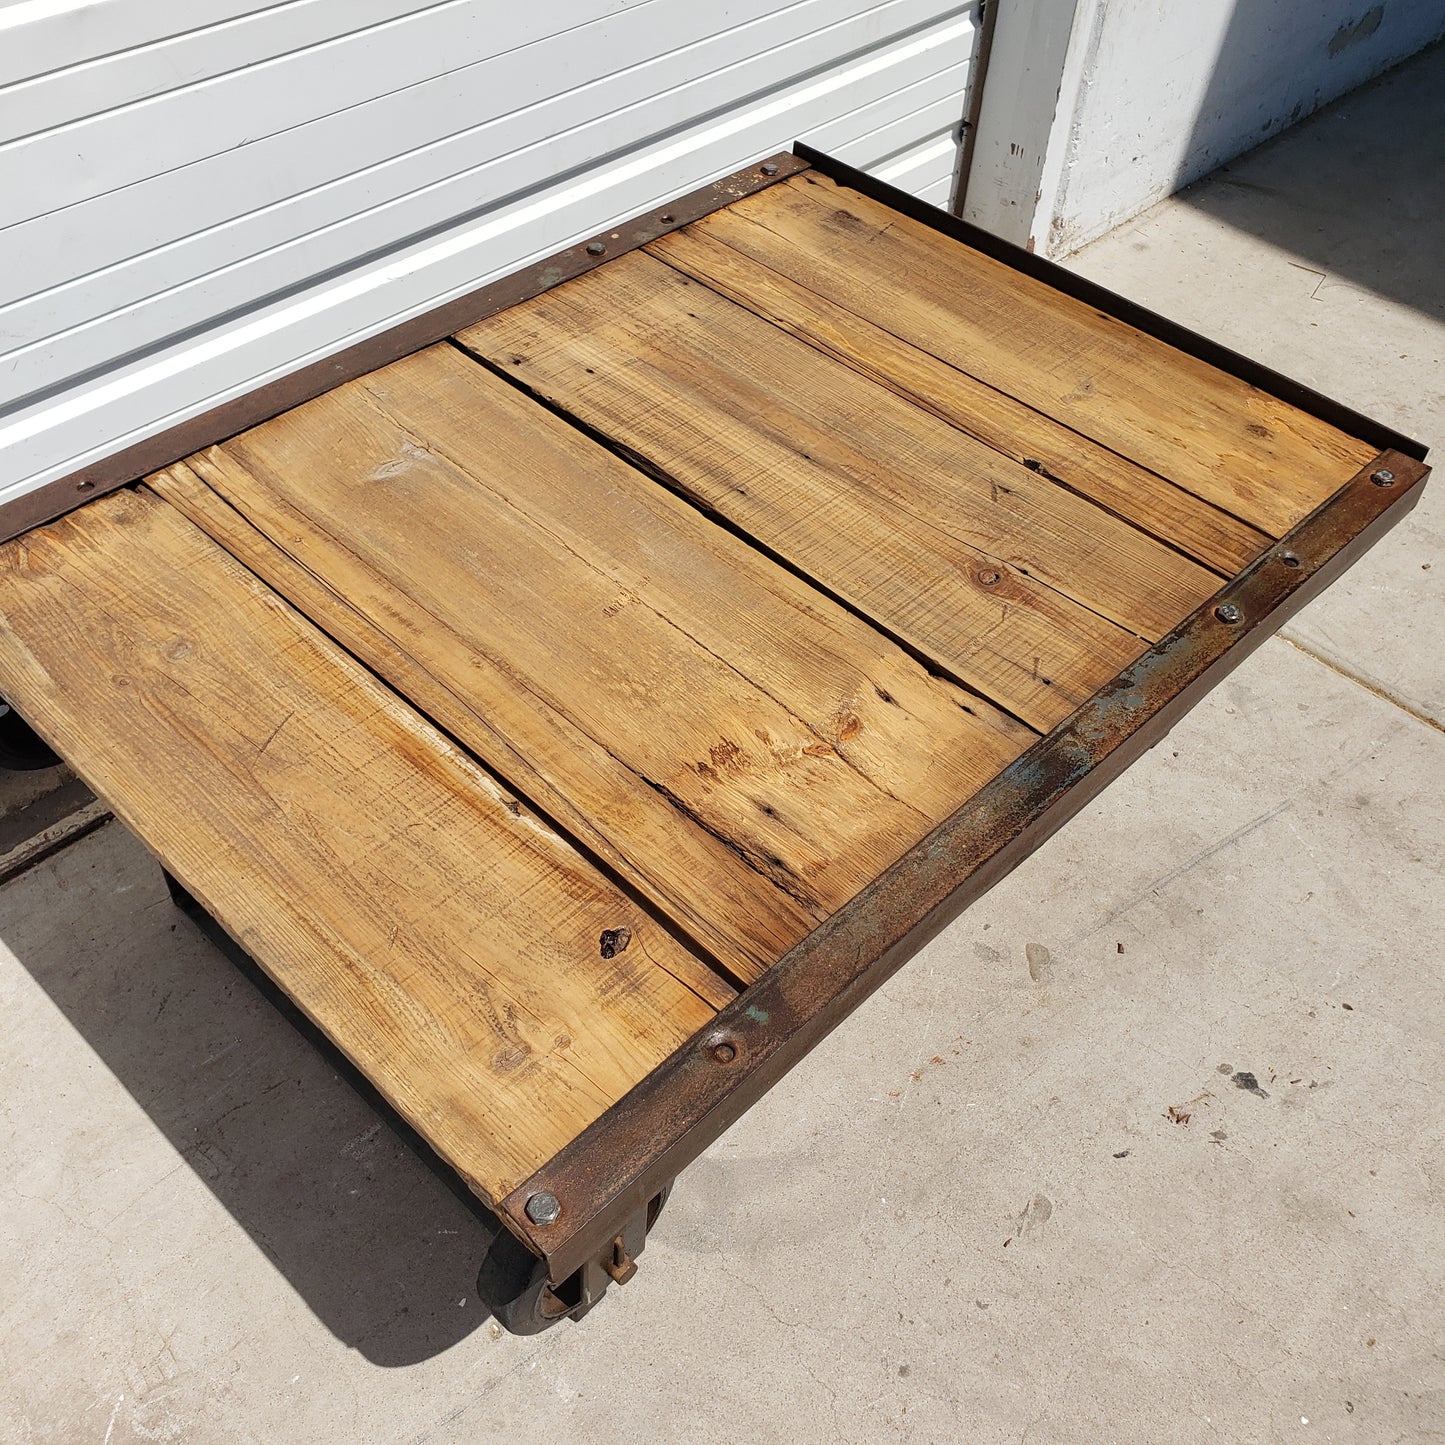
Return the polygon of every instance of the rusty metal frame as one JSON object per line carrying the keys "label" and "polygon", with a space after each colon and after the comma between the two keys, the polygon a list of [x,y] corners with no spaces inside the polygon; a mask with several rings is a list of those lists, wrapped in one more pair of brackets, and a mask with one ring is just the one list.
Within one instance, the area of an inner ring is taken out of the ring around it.
{"label": "rusty metal frame", "polygon": [[[711,1025],[673,1054],[499,1205],[505,1224],[548,1263],[550,1277],[558,1282],[582,1267],[663,1184],[675,1176],[919,949],[1040,845],[1167,732],[1200,698],[1403,517],[1417,501],[1429,470],[1415,457],[1387,449],[1171,633],[1036,744],[721,1011]],[[539,1227],[527,1218],[525,1201],[539,1191],[553,1194],[562,1206],[555,1223]]]}
{"label": "rusty metal frame", "polygon": [[0,543],[210,446],[479,322],[744,197],[808,168],[802,156],[784,152],[676,199],[555,254],[165,430],[0,505]]}
{"label": "rusty metal frame", "polygon": [[[0,507],[1,541],[438,340],[790,175],[812,168],[1310,413],[1379,448],[1375,459],[1203,606],[1000,774],[720,1012],[714,1020],[496,1206],[502,1222],[545,1263],[554,1285],[598,1264],[661,1189],[919,949],[1034,850],[1156,742],[1212,687],[1405,515],[1417,501],[1428,473],[1421,444],[1058,267],[800,144],[794,153],[775,156],[235,400]],[[554,1222],[540,1226],[527,1217],[526,1202],[536,1193],[554,1194],[561,1207]]]}

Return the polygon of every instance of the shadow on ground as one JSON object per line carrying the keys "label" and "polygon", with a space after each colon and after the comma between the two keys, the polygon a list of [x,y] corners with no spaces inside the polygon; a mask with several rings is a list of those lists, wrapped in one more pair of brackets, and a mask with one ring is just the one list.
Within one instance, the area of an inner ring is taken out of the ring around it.
{"label": "shadow on ground", "polygon": [[1181,192],[1181,200],[1240,231],[1253,234],[1326,273],[1445,321],[1445,111],[1438,99],[1445,90],[1445,45],[1434,46]]}
{"label": "shadow on ground", "polygon": [[[469,1335],[490,1317],[476,1296],[476,1273],[495,1226],[466,1207],[168,898],[159,868],[112,824],[73,848],[65,875],[44,864],[7,886],[0,929],[4,942],[204,1183],[332,1333],[379,1366],[403,1366],[434,1356]],[[89,868],[73,866],[79,850],[90,852]],[[138,896],[116,908],[115,891]]]}

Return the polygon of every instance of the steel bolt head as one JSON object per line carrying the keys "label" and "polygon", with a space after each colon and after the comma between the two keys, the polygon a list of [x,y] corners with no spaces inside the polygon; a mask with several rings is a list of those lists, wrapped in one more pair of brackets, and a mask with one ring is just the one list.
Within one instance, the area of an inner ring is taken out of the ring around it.
{"label": "steel bolt head", "polygon": [[779,168],[776,163],[766,163],[760,167],[762,175],[773,176],[778,173]]}
{"label": "steel bolt head", "polygon": [[1215,615],[1220,621],[1230,624],[1235,624],[1242,620],[1243,614],[1240,608],[1232,603],[1225,603],[1218,606],[1215,610]]}
{"label": "steel bolt head", "polygon": [[1375,485],[1382,487],[1388,487],[1394,485],[1396,479],[1393,471],[1387,468],[1382,468],[1374,471],[1370,476]]}
{"label": "steel bolt head", "polygon": [[590,255],[599,256],[605,253],[606,247],[603,243],[595,241],[586,246],[586,252]]}
{"label": "steel bolt head", "polygon": [[540,1192],[530,1196],[525,1203],[525,1213],[532,1223],[544,1226],[553,1224],[559,1219],[561,1212],[560,1203],[554,1194],[547,1192]]}

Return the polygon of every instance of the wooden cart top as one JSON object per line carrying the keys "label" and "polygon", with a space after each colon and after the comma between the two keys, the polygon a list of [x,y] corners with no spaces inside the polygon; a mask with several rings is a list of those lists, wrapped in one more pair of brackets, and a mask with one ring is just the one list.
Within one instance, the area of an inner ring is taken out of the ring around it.
{"label": "wooden cart top", "polygon": [[[1259,587],[1259,558],[1282,560],[1270,609],[1419,488],[1419,461],[1381,448],[1379,431],[1241,376],[1005,251],[967,244],[907,206],[787,157],[696,219],[669,212],[571,253],[572,280],[534,276],[515,305],[474,308],[475,322],[371,370],[102,498],[0,547],[0,688],[464,1179],[526,1233],[511,1197],[681,1050],[733,1064],[766,986],[786,991],[778,961],[849,951],[850,913],[972,820],[975,846],[869,957],[905,941],[984,862],[1000,788],[1041,787],[1039,769],[1090,716],[1212,619],[1222,637],[1157,692],[1173,706],[1236,641],[1217,593]],[[1283,550],[1338,497],[1355,497],[1326,557]],[[1368,479],[1389,463],[1399,480],[1393,493]]]}

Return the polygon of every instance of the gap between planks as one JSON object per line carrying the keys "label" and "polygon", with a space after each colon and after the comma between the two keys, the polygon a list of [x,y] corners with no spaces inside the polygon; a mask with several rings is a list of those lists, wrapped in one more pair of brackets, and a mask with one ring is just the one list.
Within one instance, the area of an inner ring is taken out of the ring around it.
{"label": "gap between planks", "polygon": [[[464,743],[648,897],[733,974],[750,980],[1031,742],[1035,735],[934,678],[880,635],[452,347],[435,346],[153,477],[152,484],[228,538],[283,594],[320,578],[301,605],[320,609],[341,595],[371,626],[363,636],[344,612],[333,621],[371,664],[437,714]],[[391,676],[400,655],[427,676]]]}
{"label": "gap between planks", "polygon": [[[709,229],[694,224],[642,248],[675,269],[740,304],[794,336],[1051,481],[1074,492],[1227,580],[1248,565],[1272,540],[1265,533],[1003,392],[876,325],[727,242],[728,227],[720,215]],[[738,216],[738,225],[755,224]]]}
{"label": "gap between planks", "polygon": [[702,509],[715,513],[960,683],[1045,732],[1219,587],[1219,576],[1073,492],[1067,490],[652,256],[633,252],[574,282],[458,333],[459,344],[651,470]]}
{"label": "gap between planks", "polygon": [[[702,964],[535,818],[512,810],[508,794],[304,618],[170,505],[142,489],[125,489],[0,548],[0,686],[203,905],[482,1197],[495,1204],[707,1023],[716,1010],[678,980]],[[622,927],[630,945],[608,956],[598,940]]]}

